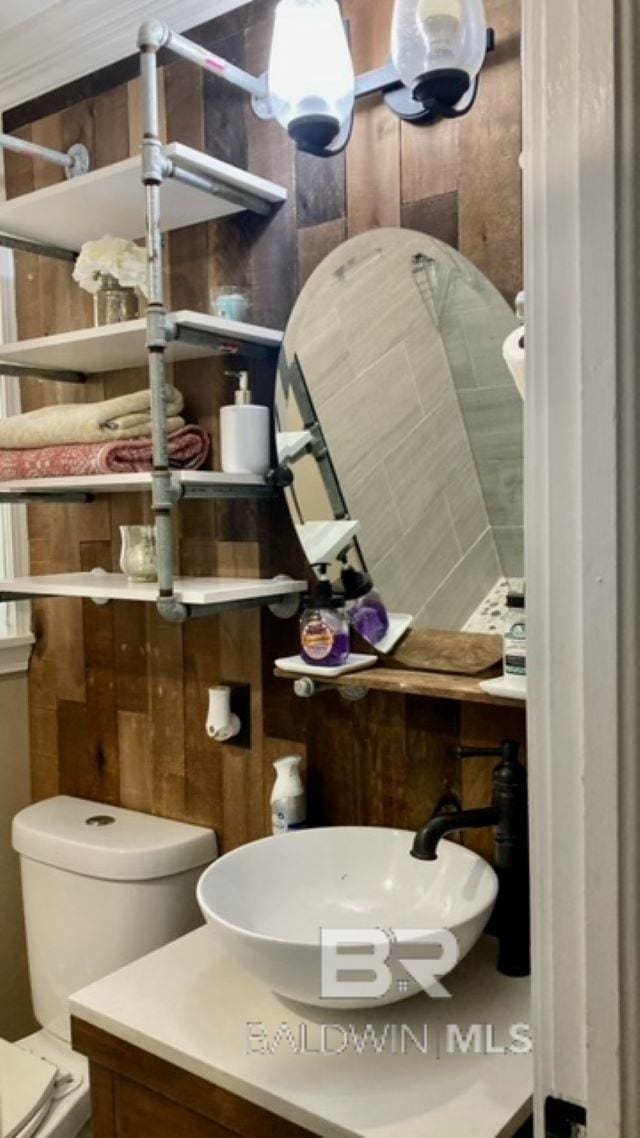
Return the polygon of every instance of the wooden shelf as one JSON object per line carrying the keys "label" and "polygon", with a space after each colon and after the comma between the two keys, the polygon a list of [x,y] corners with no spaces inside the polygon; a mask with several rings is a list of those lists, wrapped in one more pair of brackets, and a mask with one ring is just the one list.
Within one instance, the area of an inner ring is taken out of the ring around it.
{"label": "wooden shelf", "polygon": [[[137,156],[7,201],[0,203],[0,232],[78,252],[83,243],[110,233],[124,238],[137,239],[144,236],[144,191],[141,181],[141,159]],[[246,196],[267,209],[287,199],[287,191],[280,186],[178,143],[169,143],[163,149],[165,156],[180,168],[212,180],[219,188],[219,194],[204,192],[169,178],[164,183],[162,201],[162,231],[170,231],[241,212],[248,207],[224,196]]]}
{"label": "wooden shelf", "polygon": [[[473,703],[506,706],[524,710],[525,703],[495,696],[480,690],[480,681],[491,677],[487,674],[477,677],[379,667],[375,667],[364,672],[353,673],[329,680],[322,678],[318,683],[338,688],[361,688],[370,691],[383,691],[405,696],[411,695]],[[276,668],[275,676],[292,682],[297,678],[292,674]]]}
{"label": "wooden shelf", "polygon": [[[119,324],[83,329],[4,345],[0,345],[0,361],[35,373],[41,370],[70,372],[80,376],[146,366],[146,320],[141,318]],[[176,326],[177,338],[167,344],[167,359],[171,362],[209,357],[220,354],[249,354],[251,347],[277,352],[281,346],[283,335],[280,331],[181,309],[168,317]]]}
{"label": "wooden shelf", "polygon": [[[115,573],[89,572],[37,576],[0,580],[0,596],[9,594],[13,597],[28,596],[85,598],[99,601],[114,600],[145,602],[156,602],[158,595],[157,583],[130,583],[123,575]],[[176,577],[175,582],[175,596],[178,601],[190,606],[219,605],[232,605],[244,602],[259,603],[287,595],[301,593],[308,589],[305,581],[271,579],[267,580],[223,578],[190,578]]]}
{"label": "wooden shelf", "polygon": [[[17,502],[25,500],[84,496],[88,498],[102,494],[134,492],[150,492],[152,487],[152,473],[132,473],[83,476],[71,476],[16,480],[0,482],[0,501]],[[248,474],[226,474],[221,472],[199,471],[176,471],[172,473],[172,485],[184,499],[237,497],[235,498],[270,498],[277,493],[261,476]]]}

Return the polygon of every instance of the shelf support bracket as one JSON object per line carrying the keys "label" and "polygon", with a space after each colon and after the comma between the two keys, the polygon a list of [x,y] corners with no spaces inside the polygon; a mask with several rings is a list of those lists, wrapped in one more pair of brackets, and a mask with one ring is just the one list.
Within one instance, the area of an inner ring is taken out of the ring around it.
{"label": "shelf support bracket", "polygon": [[0,148],[8,150],[35,159],[40,159],[56,166],[63,168],[67,177],[72,178],[86,173],[90,167],[90,158],[89,153],[85,145],[81,143],[74,144],[65,152],[58,151],[5,133],[0,133]]}
{"label": "shelf support bracket", "polygon": [[[267,607],[276,615],[275,610],[281,605],[286,607],[287,616],[295,614],[299,607],[299,595],[286,593],[280,596],[275,596],[241,599],[233,601],[202,605],[190,605],[180,602],[175,596],[167,597],[160,596],[157,602],[157,608],[160,616],[169,623],[183,623],[188,620],[212,617],[231,612],[237,612],[254,610],[259,607]],[[296,602],[291,614],[292,602]]]}
{"label": "shelf support bracket", "polygon": [[94,501],[94,496],[89,493],[69,491],[60,491],[55,493],[32,491],[23,491],[13,492],[0,490],[0,504],[65,504],[85,504]]}
{"label": "shelf support bracket", "polygon": [[237,205],[267,217],[272,211],[271,204],[251,193],[222,183],[215,179],[181,166],[175,159],[169,161],[167,176],[190,187],[215,196],[234,205]]}
{"label": "shelf support bracket", "polygon": [[9,376],[38,378],[55,382],[66,382],[80,384],[86,382],[87,376],[83,373],[65,370],[51,369],[36,365],[31,366],[14,364],[4,361],[0,358],[0,374]]}
{"label": "shelf support bracket", "polygon": [[280,350],[279,346],[272,347],[265,344],[258,344],[248,341],[234,339],[230,336],[224,337],[216,333],[207,332],[182,326],[177,327],[175,333],[172,338],[176,341],[207,348],[215,347],[221,355],[240,355],[248,358],[259,359],[273,359]]}
{"label": "shelf support bracket", "polygon": [[37,242],[7,234],[0,234],[0,247],[10,248],[15,251],[45,256],[74,264],[78,253],[56,246]]}

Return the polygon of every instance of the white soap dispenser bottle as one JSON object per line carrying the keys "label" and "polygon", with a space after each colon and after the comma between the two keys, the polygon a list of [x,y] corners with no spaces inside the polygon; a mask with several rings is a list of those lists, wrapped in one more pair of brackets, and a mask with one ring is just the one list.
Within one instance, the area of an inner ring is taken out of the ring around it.
{"label": "white soap dispenser bottle", "polygon": [[304,828],[306,816],[306,806],[305,793],[300,771],[301,755],[292,755],[276,760],[273,764],[276,774],[276,779],[271,797],[272,830],[274,835]]}
{"label": "white soap dispenser bottle", "polygon": [[252,403],[248,372],[231,373],[239,380],[234,404],[222,408],[220,418],[222,471],[226,473],[245,474],[266,474],[270,465],[270,413],[267,407]]}

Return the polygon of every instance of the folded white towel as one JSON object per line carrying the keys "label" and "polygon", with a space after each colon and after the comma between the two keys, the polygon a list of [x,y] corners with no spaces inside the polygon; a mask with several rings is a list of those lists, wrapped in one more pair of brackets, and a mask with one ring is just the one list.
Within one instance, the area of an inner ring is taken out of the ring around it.
{"label": "folded white towel", "polygon": [[[0,449],[29,449],[47,446],[81,443],[95,443],[111,440],[145,437],[151,435],[150,393],[148,389],[96,403],[51,405],[38,410],[0,420]],[[169,433],[182,428],[185,424],[180,415],[184,402],[181,392],[166,384],[166,410]]]}

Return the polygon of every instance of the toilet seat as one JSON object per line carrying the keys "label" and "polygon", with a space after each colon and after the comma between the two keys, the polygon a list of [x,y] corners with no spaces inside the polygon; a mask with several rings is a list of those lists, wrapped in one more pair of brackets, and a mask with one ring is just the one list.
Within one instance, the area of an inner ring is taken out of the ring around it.
{"label": "toilet seat", "polygon": [[0,1044],[0,1062],[7,1049],[13,1054],[11,1060],[7,1059],[7,1072],[9,1062],[34,1064],[37,1071],[40,1067],[53,1073],[49,1094],[37,1102],[34,1094],[31,1107],[21,1129],[7,1132],[14,1138],[78,1138],[90,1117],[90,1098],[88,1074],[88,1064],[85,1058],[72,1050],[69,1044],[58,1038],[46,1030],[41,1030],[15,1044]]}

